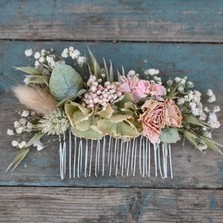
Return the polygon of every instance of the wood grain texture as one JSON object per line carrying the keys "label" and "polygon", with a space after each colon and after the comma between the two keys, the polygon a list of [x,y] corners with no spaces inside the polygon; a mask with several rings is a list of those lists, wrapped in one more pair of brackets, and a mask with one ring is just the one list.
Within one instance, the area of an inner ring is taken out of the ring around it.
{"label": "wood grain texture", "polygon": [[147,1],[145,0],[117,0],[113,1],[105,0],[90,1],[86,0],[78,0],[74,1],[70,0],[43,0],[37,1],[29,0],[25,1],[21,0],[16,1],[10,0],[2,0],[0,3],[0,39],[17,39],[36,40],[40,39],[61,40],[79,40],[83,41],[87,40],[138,41],[164,41],[209,42],[223,42],[223,31],[222,27],[223,17],[223,5],[221,0],[210,0],[204,1],[200,0],[194,1],[183,1],[171,0],[167,2],[160,0]]}
{"label": "wood grain texture", "polygon": [[223,215],[223,191],[207,190],[185,190],[133,189],[99,189],[67,188],[19,188],[21,187],[12,188],[6,187],[1,189],[0,198],[0,221],[5,223],[14,222],[32,223],[39,222],[67,223],[71,222],[88,223],[103,223],[107,222],[126,223],[170,222],[205,223],[211,222],[222,223]]}

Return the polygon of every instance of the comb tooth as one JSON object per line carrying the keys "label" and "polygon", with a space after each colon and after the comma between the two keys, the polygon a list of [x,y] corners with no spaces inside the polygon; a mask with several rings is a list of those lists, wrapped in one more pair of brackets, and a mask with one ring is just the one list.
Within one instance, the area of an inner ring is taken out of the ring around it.
{"label": "comb tooth", "polygon": [[155,177],[157,177],[158,176],[157,171],[157,145],[155,144],[153,144],[154,152],[154,158],[155,172]]}
{"label": "comb tooth", "polygon": [[115,176],[119,175],[118,174],[118,168],[119,156],[118,158],[119,152],[119,148],[120,144],[119,146],[119,141],[117,138],[117,147],[116,156],[115,160],[116,158],[115,172]]}
{"label": "comb tooth", "polygon": [[131,172],[132,176],[133,174],[134,164],[133,166],[134,162],[133,163],[134,159],[134,153],[135,143],[135,139],[134,137],[132,144],[132,148],[131,161]]}
{"label": "comb tooth", "polygon": [[112,170],[112,164],[113,152],[113,148],[114,140],[113,138],[112,140],[110,136],[111,142],[111,144],[109,144],[110,157],[109,166],[109,176],[111,176]]}
{"label": "comb tooth", "polygon": [[168,148],[169,152],[169,158],[170,170],[170,174],[171,178],[173,178],[173,174],[172,165],[172,161],[171,150],[171,146],[170,143]]}
{"label": "comb tooth", "polygon": [[168,151],[168,147],[166,146],[169,146],[165,143],[166,144],[162,144],[162,148],[163,158],[163,166],[164,178],[167,178],[167,165]]}
{"label": "comb tooth", "polygon": [[73,177],[72,176],[72,142],[71,129],[69,129],[69,178]]}
{"label": "comb tooth", "polygon": [[113,161],[114,163],[114,167],[116,164],[116,160],[117,146],[117,138],[115,138],[115,142],[114,153],[114,157]]}
{"label": "comb tooth", "polygon": [[145,176],[147,176],[148,172],[148,161],[147,163],[148,157],[148,143],[146,137],[145,139],[145,143],[144,141],[145,149]]}
{"label": "comb tooth", "polygon": [[142,160],[142,142],[143,136],[140,136],[139,152],[139,168],[140,176],[142,176],[142,162],[141,164]]}
{"label": "comb tooth", "polygon": [[133,158],[134,156],[134,161],[133,172],[133,176],[135,176],[136,168],[137,155],[137,151],[138,147],[137,149],[137,144],[135,141],[134,148],[134,154]]}
{"label": "comb tooth", "polygon": [[128,162],[128,157],[129,145],[129,141],[126,142],[125,150],[125,154],[124,163],[125,175],[127,175],[127,162],[128,164],[127,160]]}
{"label": "comb tooth", "polygon": [[91,139],[90,150],[90,156],[89,169],[89,178],[91,175],[91,171],[93,159],[92,160],[93,153],[93,149],[94,143],[93,139]]}
{"label": "comb tooth", "polygon": [[98,161],[98,150],[99,144],[98,146],[99,141],[97,141],[96,147],[95,160],[95,175],[97,178],[97,169],[98,163],[97,165]]}
{"label": "comb tooth", "polygon": [[87,176],[87,171],[88,157],[88,140],[85,140],[86,144],[85,145],[86,152],[85,150],[85,174],[84,174],[86,178]]}
{"label": "comb tooth", "polygon": [[160,144],[158,144],[158,146],[156,147],[158,147],[157,151],[158,155],[158,165],[161,178],[165,178],[164,177],[161,166],[161,159],[160,152],[161,154]]}
{"label": "comb tooth", "polygon": [[145,162],[146,157],[146,153],[145,149],[146,151],[145,145],[145,141],[143,137],[143,144],[142,142],[143,148],[143,171],[142,176],[145,177],[145,170],[146,164],[145,166],[146,160]]}
{"label": "comb tooth", "polygon": [[99,174],[100,170],[100,160],[101,148],[100,150],[101,146],[100,140],[98,140],[98,164],[97,169]]}
{"label": "comb tooth", "polygon": [[73,166],[73,176],[75,179],[76,175],[76,160],[77,146],[77,139],[75,135],[74,137],[74,157],[73,161],[74,159]]}
{"label": "comb tooth", "polygon": [[80,176],[82,172],[83,162],[83,140],[81,137],[80,141],[81,139],[80,143],[81,147],[80,145]]}
{"label": "comb tooth", "polygon": [[105,140],[106,140],[104,136],[103,141],[103,146],[102,159],[102,176],[104,176],[105,160]]}
{"label": "comb tooth", "polygon": [[149,140],[150,139],[146,139],[148,152],[148,171],[147,176],[150,177],[150,173],[151,163],[151,144]]}
{"label": "comb tooth", "polygon": [[81,151],[82,139],[80,138],[78,149],[78,154],[77,169],[77,176],[79,179],[80,175],[80,167],[81,163],[80,165],[81,161],[80,162],[81,158]]}
{"label": "comb tooth", "polygon": [[63,162],[62,147],[61,136],[59,134],[59,148],[60,162],[60,176],[62,181],[64,178],[63,171],[63,167],[62,164],[63,166]]}
{"label": "comb tooth", "polygon": [[125,143],[122,139],[121,141],[122,154],[121,163],[122,161],[121,166],[121,176],[123,176],[124,172],[124,162],[125,154],[126,146],[124,145]]}
{"label": "comb tooth", "polygon": [[128,156],[127,165],[126,176],[128,176],[129,172],[130,161],[131,155],[131,145],[132,143],[131,142],[132,140],[128,142]]}
{"label": "comb tooth", "polygon": [[110,135],[109,137],[108,150],[107,163],[109,166],[110,160],[111,146],[111,141],[112,139]]}

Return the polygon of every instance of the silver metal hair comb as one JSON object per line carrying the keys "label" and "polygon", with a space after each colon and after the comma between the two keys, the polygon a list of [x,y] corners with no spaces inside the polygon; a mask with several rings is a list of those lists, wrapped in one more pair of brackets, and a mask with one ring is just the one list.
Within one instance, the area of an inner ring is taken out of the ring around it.
{"label": "silver metal hair comb", "polygon": [[173,178],[172,162],[171,153],[171,148],[170,144],[152,144],[148,138],[141,136],[128,141],[121,139],[117,139],[107,136],[99,140],[90,140],[76,137],[70,131],[66,134],[59,137],[60,174],[62,181],[67,177],[72,178],[88,177],[95,176],[95,177],[102,176],[134,176],[139,175],[142,177],[149,177],[154,175],[156,177],[166,178],[169,176]]}

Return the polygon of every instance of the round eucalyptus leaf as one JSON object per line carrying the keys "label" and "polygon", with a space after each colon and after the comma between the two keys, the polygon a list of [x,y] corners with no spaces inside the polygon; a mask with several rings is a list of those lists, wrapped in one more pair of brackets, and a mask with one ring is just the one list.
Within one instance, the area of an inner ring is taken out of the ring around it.
{"label": "round eucalyptus leaf", "polygon": [[66,98],[73,97],[83,88],[83,80],[79,73],[76,72],[71,66],[64,64],[58,64],[54,69],[52,72],[49,83],[49,87],[52,94],[58,101],[60,101]]}

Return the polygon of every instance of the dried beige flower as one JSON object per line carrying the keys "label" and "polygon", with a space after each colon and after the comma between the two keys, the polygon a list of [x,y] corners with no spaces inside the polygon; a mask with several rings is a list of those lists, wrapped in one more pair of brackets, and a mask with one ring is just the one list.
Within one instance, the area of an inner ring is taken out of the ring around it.
{"label": "dried beige flower", "polygon": [[37,87],[30,87],[21,85],[14,88],[13,91],[15,95],[19,100],[22,104],[23,104],[28,108],[35,111],[36,112],[45,115],[52,111],[56,108],[57,102],[55,98],[50,94],[50,92],[43,88]]}

